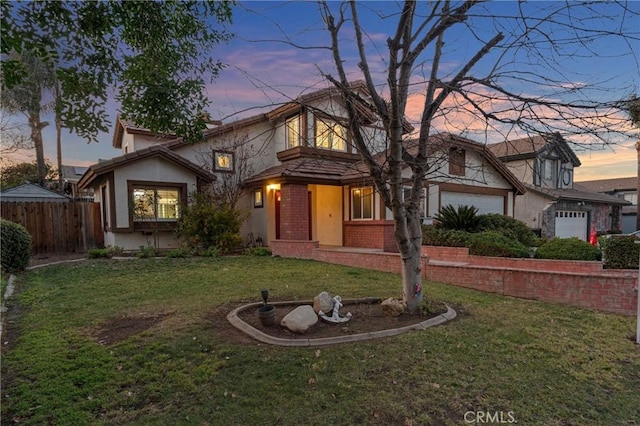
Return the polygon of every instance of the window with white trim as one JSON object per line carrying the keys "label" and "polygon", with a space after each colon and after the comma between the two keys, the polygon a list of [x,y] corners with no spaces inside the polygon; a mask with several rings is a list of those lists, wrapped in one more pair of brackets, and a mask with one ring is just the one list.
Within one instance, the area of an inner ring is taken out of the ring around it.
{"label": "window with white trim", "polygon": [[347,151],[346,137],[347,133],[345,127],[335,122],[325,120],[317,119],[315,123],[315,146],[318,148],[339,151]]}
{"label": "window with white trim", "polygon": [[297,115],[286,120],[285,124],[286,130],[286,137],[287,149],[297,147],[301,145],[301,141],[300,116]]}
{"label": "window with white trim", "polygon": [[357,188],[352,188],[351,191],[352,220],[368,220],[373,219],[373,187],[359,187]]}

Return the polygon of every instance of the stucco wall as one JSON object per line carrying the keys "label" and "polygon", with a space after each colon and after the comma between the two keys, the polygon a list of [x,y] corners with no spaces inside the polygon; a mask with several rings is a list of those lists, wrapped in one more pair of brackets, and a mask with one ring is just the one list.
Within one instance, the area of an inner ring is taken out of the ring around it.
{"label": "stucco wall", "polygon": [[158,157],[154,157],[138,161],[134,163],[118,168],[114,173],[115,198],[116,214],[116,228],[127,228],[130,226],[129,219],[130,208],[127,181],[141,181],[182,184],[186,182],[189,193],[197,189],[197,182],[196,178],[193,174],[181,167],[173,163]]}

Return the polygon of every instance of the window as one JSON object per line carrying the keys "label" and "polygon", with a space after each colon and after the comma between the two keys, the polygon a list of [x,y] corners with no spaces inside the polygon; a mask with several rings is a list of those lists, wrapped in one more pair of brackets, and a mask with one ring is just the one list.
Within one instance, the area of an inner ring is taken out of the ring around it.
{"label": "window", "polygon": [[354,188],[351,190],[352,208],[352,220],[373,219],[373,187],[362,187],[360,188]]}
{"label": "window", "polygon": [[221,151],[213,151],[213,167],[214,171],[221,172],[234,172],[234,158],[233,153]]}
{"label": "window", "polygon": [[253,200],[254,208],[262,208],[263,206],[263,192],[262,188],[258,189],[255,189],[253,193]]}
{"label": "window", "polygon": [[180,192],[179,188],[160,188],[141,186],[135,185],[132,190],[133,210],[133,218],[134,222],[174,222],[179,218],[180,212],[179,206]]}
{"label": "window", "polygon": [[286,137],[287,149],[297,147],[301,145],[300,119],[300,116],[296,116],[286,120]]}
{"label": "window", "polygon": [[465,176],[465,150],[458,148],[450,148],[449,153],[449,174],[459,176]]}
{"label": "window", "polygon": [[544,160],[543,161],[542,176],[544,180],[551,180],[553,179],[553,175],[554,161],[552,160],[546,159]]}
{"label": "window", "polygon": [[315,139],[315,146],[319,148],[340,151],[346,151],[346,131],[345,127],[337,123],[328,121],[316,120]]}

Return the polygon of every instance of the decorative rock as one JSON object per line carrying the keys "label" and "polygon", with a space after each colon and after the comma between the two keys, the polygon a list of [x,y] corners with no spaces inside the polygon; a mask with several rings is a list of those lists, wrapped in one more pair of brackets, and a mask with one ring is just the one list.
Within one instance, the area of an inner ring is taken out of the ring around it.
{"label": "decorative rock", "polygon": [[391,316],[398,316],[405,312],[405,304],[400,301],[394,298],[388,298],[381,303],[381,307],[384,314]]}
{"label": "decorative rock", "polygon": [[320,311],[327,312],[332,312],[334,302],[329,293],[324,291],[315,296],[313,300],[313,308],[316,313],[319,313]]}
{"label": "decorative rock", "polygon": [[293,332],[298,333],[304,333],[312,326],[318,322],[318,317],[311,305],[302,305],[293,310],[282,319],[281,325]]}

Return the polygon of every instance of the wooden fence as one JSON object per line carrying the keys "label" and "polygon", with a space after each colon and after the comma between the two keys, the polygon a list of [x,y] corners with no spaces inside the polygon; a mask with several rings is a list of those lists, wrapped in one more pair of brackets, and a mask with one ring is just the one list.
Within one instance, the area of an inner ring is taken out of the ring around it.
{"label": "wooden fence", "polygon": [[33,254],[70,253],[83,253],[92,248],[104,246],[104,237],[101,227],[100,203],[85,202],[4,202],[0,204],[0,214],[3,219],[18,223],[25,227],[33,239]]}

